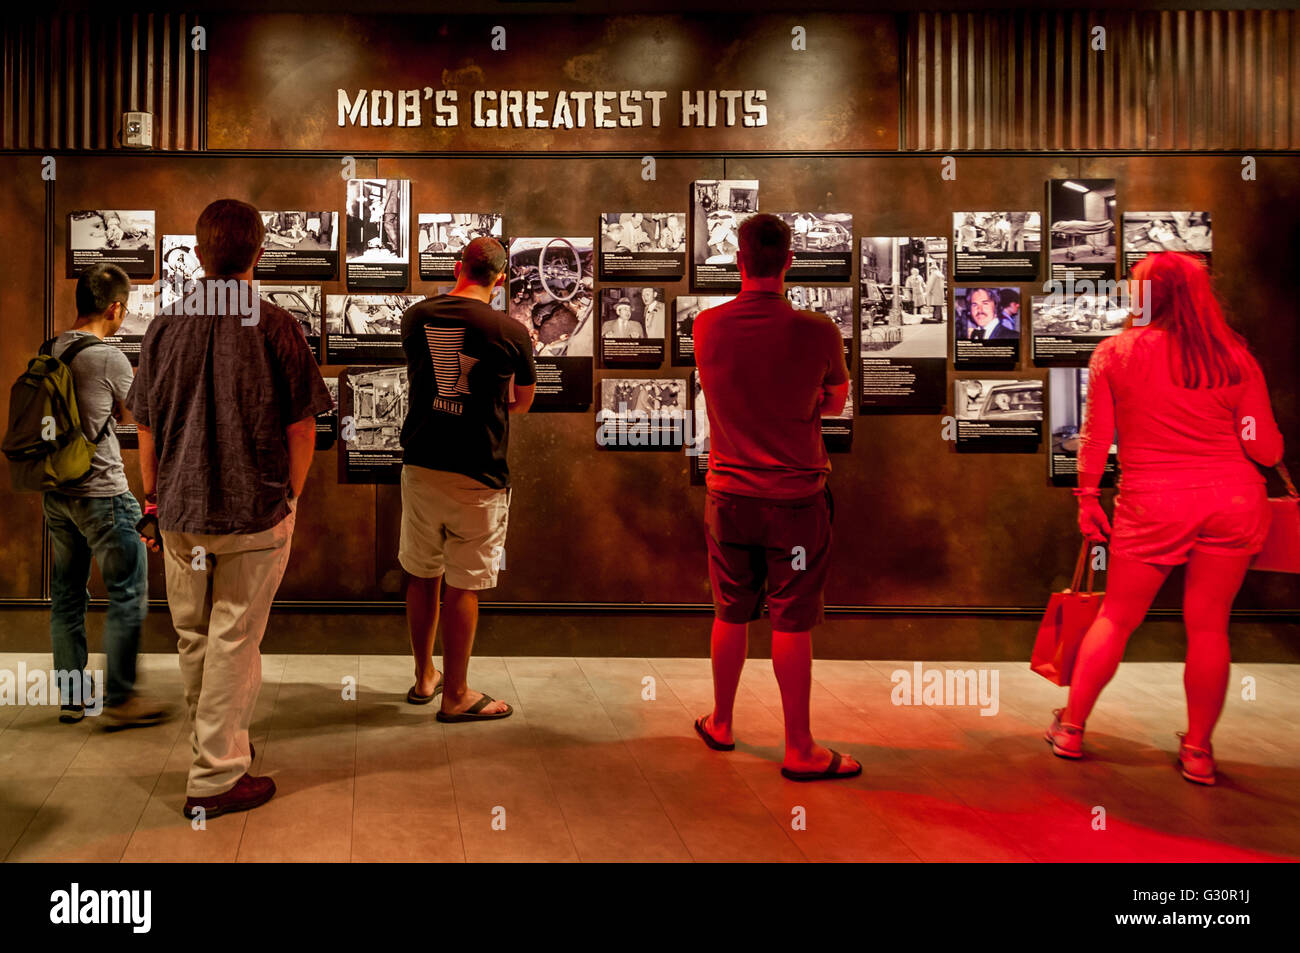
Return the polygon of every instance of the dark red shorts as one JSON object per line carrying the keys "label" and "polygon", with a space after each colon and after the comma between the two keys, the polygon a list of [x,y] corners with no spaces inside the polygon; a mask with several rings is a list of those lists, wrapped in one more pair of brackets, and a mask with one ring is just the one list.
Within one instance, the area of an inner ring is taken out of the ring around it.
{"label": "dark red shorts", "polygon": [[709,571],[716,617],[724,622],[743,623],[760,618],[765,593],[774,631],[805,632],[823,620],[823,591],[829,568],[833,503],[829,487],[812,496],[793,500],[771,500],[708,491],[706,498],[706,532],[709,556]]}

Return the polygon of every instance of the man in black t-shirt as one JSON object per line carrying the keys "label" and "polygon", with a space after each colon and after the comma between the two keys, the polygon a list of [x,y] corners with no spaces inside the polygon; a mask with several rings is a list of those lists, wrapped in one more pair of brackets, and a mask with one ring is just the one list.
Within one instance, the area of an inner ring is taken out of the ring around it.
{"label": "man in black t-shirt", "polygon": [[[407,701],[424,705],[443,694],[438,721],[451,722],[504,718],[513,708],[467,686],[467,671],[478,615],[478,590],[494,587],[503,560],[510,494],[507,454],[510,414],[529,410],[536,386],[531,341],[524,327],[489,305],[494,288],[504,283],[507,258],[503,245],[489,236],[470,241],[456,266],[457,282],[449,293],[414,304],[402,317],[402,342],[408,361],[409,409],[400,435],[404,453],[399,561],[408,575],[407,609],[416,673]],[[443,576],[446,580],[443,644],[444,673],[437,673],[432,659]]]}

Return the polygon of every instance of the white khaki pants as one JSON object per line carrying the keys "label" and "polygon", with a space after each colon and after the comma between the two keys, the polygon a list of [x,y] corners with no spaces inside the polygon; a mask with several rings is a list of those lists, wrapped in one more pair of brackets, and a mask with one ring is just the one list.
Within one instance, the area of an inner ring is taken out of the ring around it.
{"label": "white khaki pants", "polygon": [[162,532],[168,603],[178,642],[178,652],[192,728],[191,738],[194,760],[187,782],[188,797],[209,797],[228,792],[250,768],[249,728],[262,681],[260,649],[273,599],[289,559],[297,503],[278,525],[254,534],[220,535]]}

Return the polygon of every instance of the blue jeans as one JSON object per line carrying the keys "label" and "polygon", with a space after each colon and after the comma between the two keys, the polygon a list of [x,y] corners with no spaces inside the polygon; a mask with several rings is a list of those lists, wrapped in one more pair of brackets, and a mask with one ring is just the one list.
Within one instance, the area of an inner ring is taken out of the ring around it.
{"label": "blue jeans", "polygon": [[[106,706],[124,703],[133,692],[141,627],[147,610],[147,550],[134,528],[142,513],[135,498],[129,493],[107,498],[79,498],[48,491],[44,496],[44,513],[52,536],[53,566],[51,585],[51,637],[55,670],[63,672],[84,672],[87,661],[85,617],[89,601],[88,583],[92,557],[99,566],[109,598],[104,635],[104,649],[107,657]],[[68,704],[65,687],[61,703]]]}

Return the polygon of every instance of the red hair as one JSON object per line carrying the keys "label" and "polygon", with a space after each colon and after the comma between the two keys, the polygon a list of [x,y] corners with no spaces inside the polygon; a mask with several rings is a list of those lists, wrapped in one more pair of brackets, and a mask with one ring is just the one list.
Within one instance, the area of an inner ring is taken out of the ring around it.
{"label": "red hair", "polygon": [[1207,268],[1196,257],[1176,252],[1158,252],[1146,256],[1133,269],[1132,280],[1145,283],[1135,298],[1134,315],[1147,319],[1148,326],[1162,328],[1173,336],[1174,381],[1187,388],[1221,387],[1240,383],[1244,376],[1243,368],[1248,352],[1245,339],[1228,325],[1222,308],[1212,289]]}

